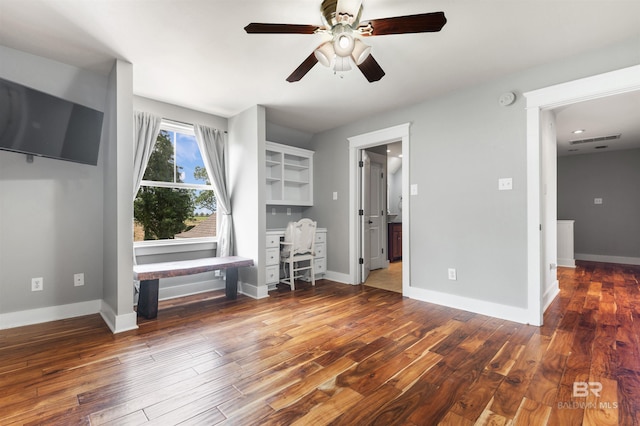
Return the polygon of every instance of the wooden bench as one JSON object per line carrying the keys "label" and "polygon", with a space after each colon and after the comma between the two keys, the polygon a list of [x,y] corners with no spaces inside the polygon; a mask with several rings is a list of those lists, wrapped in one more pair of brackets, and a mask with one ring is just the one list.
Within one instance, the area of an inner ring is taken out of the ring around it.
{"label": "wooden bench", "polygon": [[157,317],[158,305],[159,279],[196,274],[218,270],[226,270],[225,290],[227,299],[233,300],[237,298],[238,267],[253,266],[255,262],[251,259],[237,256],[228,256],[226,257],[212,257],[190,260],[134,265],[133,269],[134,279],[140,281],[140,289],[137,312],[147,318],[151,319]]}

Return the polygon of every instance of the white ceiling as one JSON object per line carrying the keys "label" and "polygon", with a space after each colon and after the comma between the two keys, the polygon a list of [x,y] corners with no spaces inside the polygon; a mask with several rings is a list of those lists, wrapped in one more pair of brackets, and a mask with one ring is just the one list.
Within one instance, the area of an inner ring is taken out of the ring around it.
{"label": "white ceiling", "polygon": [[364,0],[363,20],[444,10],[448,21],[441,32],[372,37],[367,40],[374,56],[387,73],[379,83],[368,83],[357,69],[338,77],[318,63],[299,83],[289,83],[284,80],[323,40],[322,35],[247,35],[242,28],[250,22],[322,24],[319,0],[0,0],[0,44],[6,46],[105,74],[109,71],[114,57],[133,63],[134,94],[228,117],[256,104],[266,105],[269,122],[311,133],[326,130],[366,116],[394,109],[521,70],[622,41],[640,35],[640,0],[472,0],[446,1],[406,0]]}

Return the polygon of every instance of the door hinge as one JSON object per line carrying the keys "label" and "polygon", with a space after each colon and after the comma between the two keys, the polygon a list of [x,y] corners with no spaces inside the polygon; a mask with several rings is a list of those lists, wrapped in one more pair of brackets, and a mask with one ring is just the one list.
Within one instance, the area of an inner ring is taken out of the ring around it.
{"label": "door hinge", "polygon": [[363,168],[362,167],[364,166],[364,162],[363,161],[359,161],[359,167]]}
{"label": "door hinge", "polygon": [[382,248],[381,251],[382,254],[384,254],[384,248]]}
{"label": "door hinge", "polygon": [[359,216],[363,216],[364,214],[364,213],[363,209],[360,209],[358,213]]}
{"label": "door hinge", "polygon": [[384,173],[381,173],[381,179],[384,179]]}
{"label": "door hinge", "polygon": [[541,232],[542,228],[542,224],[539,225],[539,229]]}
{"label": "door hinge", "polygon": [[364,264],[364,260],[363,258],[359,258],[359,264],[362,265]]}

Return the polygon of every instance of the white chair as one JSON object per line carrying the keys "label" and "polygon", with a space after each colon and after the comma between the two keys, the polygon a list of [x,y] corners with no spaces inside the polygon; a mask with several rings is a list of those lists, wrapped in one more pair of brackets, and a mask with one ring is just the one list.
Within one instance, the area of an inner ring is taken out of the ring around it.
{"label": "white chair", "polygon": [[[281,245],[280,258],[284,273],[284,277],[280,282],[290,285],[291,291],[295,290],[295,279],[304,277],[303,271],[309,271],[311,282],[315,287],[315,271],[314,267],[315,247],[315,234],[317,223],[308,218],[304,218],[296,222],[290,222],[286,228],[284,240],[280,242]],[[287,264],[288,266],[288,275],[287,272]]]}

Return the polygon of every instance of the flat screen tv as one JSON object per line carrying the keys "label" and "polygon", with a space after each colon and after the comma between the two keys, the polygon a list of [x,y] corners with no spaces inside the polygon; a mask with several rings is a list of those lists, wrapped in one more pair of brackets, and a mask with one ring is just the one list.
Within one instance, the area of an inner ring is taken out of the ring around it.
{"label": "flat screen tv", "polygon": [[0,78],[0,149],[37,156],[46,157],[86,164],[97,165],[104,113]]}

